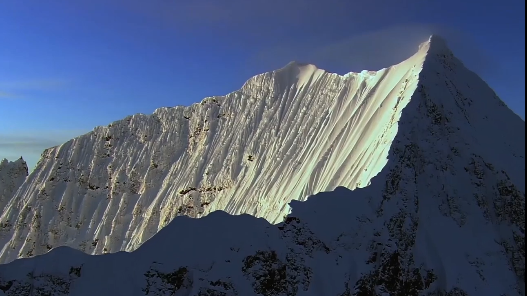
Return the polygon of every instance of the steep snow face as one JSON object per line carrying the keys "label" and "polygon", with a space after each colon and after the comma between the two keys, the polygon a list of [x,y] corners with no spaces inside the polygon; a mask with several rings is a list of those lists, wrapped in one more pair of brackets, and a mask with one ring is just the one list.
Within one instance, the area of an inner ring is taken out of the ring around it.
{"label": "steep snow face", "polygon": [[[309,197],[306,201],[291,201],[292,212],[283,222],[275,225],[249,215],[231,216],[219,211],[200,219],[178,217],[134,252],[93,256],[68,248],[57,248],[45,255],[0,265],[0,289],[6,295],[31,295],[30,291],[59,295],[186,295],[191,296],[232,295],[313,295],[336,296],[361,295],[413,295],[459,296],[525,295],[525,123],[504,105],[484,82],[462,65],[444,45],[443,41],[434,37],[420,48],[427,54],[415,59],[418,76],[413,92],[399,97],[405,107],[396,124],[397,131],[387,152],[388,160],[367,187],[352,190],[341,187]],[[317,74],[315,68],[294,68],[296,72],[287,72],[290,65],[280,72],[280,82],[307,73]],[[415,73],[404,63],[383,71]],[[371,79],[380,74],[362,73]],[[249,82],[244,88],[257,86]],[[339,166],[348,165],[344,159]],[[275,89],[282,91],[278,82]]]}
{"label": "steep snow face", "polygon": [[12,227],[0,235],[0,261],[5,262],[44,253],[54,247],[67,245],[90,254],[134,250],[178,215],[200,217],[216,210],[223,210],[231,214],[245,213],[264,218],[273,223],[281,221],[290,210],[287,203],[293,199],[304,200],[308,195],[342,186],[352,189],[366,186],[387,162],[388,150],[397,132],[397,120],[416,88],[418,75],[427,51],[426,46],[404,63],[376,72],[351,73],[342,77],[312,66],[293,62],[282,69],[253,77],[239,90],[223,97],[211,97],[189,107],[160,108],[151,115],[135,115],[113,123],[44,152],[34,171],[10,202],[0,218],[0,223],[9,223]]}
{"label": "steep snow face", "polygon": [[[21,158],[17,160],[12,162],[4,158],[0,163],[0,211],[3,212],[4,208],[9,201],[24,181],[28,175],[28,168],[26,163],[21,156]],[[3,224],[0,224],[0,228],[4,228]]]}

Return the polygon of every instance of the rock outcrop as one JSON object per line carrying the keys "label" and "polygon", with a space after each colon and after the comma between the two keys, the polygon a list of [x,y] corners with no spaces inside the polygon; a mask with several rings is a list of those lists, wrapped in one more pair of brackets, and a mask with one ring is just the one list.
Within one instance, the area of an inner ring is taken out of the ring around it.
{"label": "rock outcrop", "polygon": [[22,157],[15,161],[8,161],[7,159],[3,159],[0,163],[0,212],[2,212],[7,204],[11,199],[16,191],[17,191],[28,175],[28,168],[26,163]]}

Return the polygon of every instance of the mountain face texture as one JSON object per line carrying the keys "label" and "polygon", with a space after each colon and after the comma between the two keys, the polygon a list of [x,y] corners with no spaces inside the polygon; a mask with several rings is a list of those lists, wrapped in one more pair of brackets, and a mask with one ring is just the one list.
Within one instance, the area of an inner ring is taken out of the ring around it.
{"label": "mountain face texture", "polygon": [[28,175],[28,168],[26,163],[21,156],[21,158],[17,160],[12,162],[6,159],[0,160],[0,210],[3,212],[6,205],[10,200],[14,194],[25,180]]}
{"label": "mountain face texture", "polygon": [[342,76],[294,62],[282,69],[251,78],[240,90],[223,97],[212,97],[190,107],[161,108],[152,115],[134,115],[45,151],[36,168],[4,207],[0,222],[1,261],[0,270],[0,295],[56,295],[301,296],[373,296],[390,295],[469,296],[525,295],[525,125],[476,74],[466,69],[440,37],[432,36],[411,58],[397,65],[375,72],[352,73]]}
{"label": "mountain face texture", "polygon": [[69,246],[90,254],[99,254],[134,250],[180,214],[199,218],[217,209],[232,214],[248,213],[277,224],[290,210],[288,204],[292,199],[303,200],[309,195],[343,186],[350,189],[367,186],[386,164],[389,149],[396,135],[401,111],[409,102],[417,87],[419,74],[427,49],[423,48],[415,56],[400,65],[379,71],[342,76],[325,72],[312,65],[291,63],[282,69],[253,77],[240,90],[223,97],[211,97],[189,107],[160,108],[151,115],[136,115],[113,123],[44,152],[34,171],[13,197],[0,218],[0,222],[10,226],[0,236],[0,262],[9,262],[17,258],[40,255],[57,246]]}

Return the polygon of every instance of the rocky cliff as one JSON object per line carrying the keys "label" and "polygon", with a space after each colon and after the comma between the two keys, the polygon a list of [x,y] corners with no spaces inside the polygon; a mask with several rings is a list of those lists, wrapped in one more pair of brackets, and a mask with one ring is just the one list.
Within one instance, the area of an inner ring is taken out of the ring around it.
{"label": "rocky cliff", "polygon": [[0,212],[2,212],[7,204],[21,185],[25,180],[28,175],[28,168],[26,163],[21,156],[21,158],[15,161],[8,161],[7,159],[3,159],[0,163]]}

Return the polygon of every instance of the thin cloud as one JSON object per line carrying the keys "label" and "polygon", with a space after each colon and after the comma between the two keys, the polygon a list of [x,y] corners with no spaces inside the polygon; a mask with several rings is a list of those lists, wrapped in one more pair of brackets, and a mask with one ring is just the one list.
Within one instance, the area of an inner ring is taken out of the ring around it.
{"label": "thin cloud", "polygon": [[19,153],[40,153],[44,150],[48,148],[56,146],[61,144],[65,140],[62,138],[60,139],[58,138],[42,136],[41,137],[31,136],[20,136],[5,134],[0,134],[0,152],[7,151],[19,151]]}
{"label": "thin cloud", "polygon": [[86,130],[46,130],[38,131],[23,131],[4,133],[0,133],[0,158],[15,159],[21,156],[25,159],[29,167],[33,168],[44,150],[61,144],[73,138],[81,135],[87,132]]}
{"label": "thin cloud", "polygon": [[58,79],[38,79],[36,80],[20,80],[4,81],[0,81],[0,99],[27,99],[27,92],[48,92],[59,91],[67,88],[70,83],[69,81]]}
{"label": "thin cloud", "polygon": [[38,80],[26,80],[4,81],[0,81],[0,89],[17,90],[55,90],[63,88],[68,85],[68,81],[60,79],[44,79]]}
{"label": "thin cloud", "polygon": [[6,133],[0,133],[0,152],[3,150],[12,150],[14,149],[34,153],[38,152],[39,154],[45,149],[59,145],[73,138],[86,133],[86,130],[44,130],[40,131],[20,131],[16,133],[12,132]]}
{"label": "thin cloud", "polygon": [[20,99],[22,96],[11,93],[5,92],[0,91],[0,99]]}

